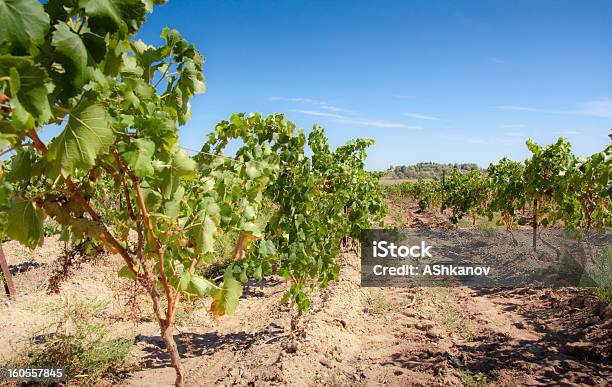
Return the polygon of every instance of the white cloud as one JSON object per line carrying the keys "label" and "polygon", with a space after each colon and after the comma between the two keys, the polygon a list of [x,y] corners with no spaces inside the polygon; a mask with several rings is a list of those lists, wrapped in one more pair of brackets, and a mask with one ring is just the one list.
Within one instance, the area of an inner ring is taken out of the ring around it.
{"label": "white cloud", "polygon": [[296,98],[270,97],[274,100],[280,100],[294,102],[310,103],[318,106],[320,109],[329,110],[329,111],[314,110],[308,109],[291,109],[292,112],[319,117],[326,117],[331,118],[340,123],[371,127],[386,128],[413,129],[422,129],[422,127],[408,125],[398,122],[383,121],[379,120],[361,119],[336,113],[346,112],[346,110],[335,107],[331,105],[325,105],[325,102],[306,98]]}
{"label": "white cloud", "polygon": [[593,117],[599,117],[612,118],[612,100],[605,99],[603,100],[598,100],[588,101],[582,104],[578,110],[562,110],[544,109],[526,106],[508,105],[503,105],[493,106],[493,108],[502,110],[517,111],[551,114],[558,114],[581,115]]}
{"label": "white cloud", "polygon": [[325,109],[330,111],[339,112],[347,112],[347,110],[331,105],[320,105],[320,108]]}
{"label": "white cloud", "polygon": [[497,105],[499,106],[494,106],[493,108],[502,110],[519,111],[531,112],[546,113],[554,113],[552,114],[561,113],[565,113],[565,112],[550,110],[536,108],[523,106],[509,105]]}
{"label": "white cloud", "polygon": [[593,101],[590,101],[583,104],[581,110],[582,114],[599,117],[612,117],[612,100],[597,100]]}
{"label": "white cloud", "polygon": [[339,122],[363,126],[385,128],[390,128],[413,129],[423,129],[419,126],[412,126],[401,123],[395,122],[384,121],[372,120],[352,119],[346,118],[342,118],[337,120]]}
{"label": "white cloud", "polygon": [[271,100],[290,102],[315,105],[322,109],[337,112],[346,112],[346,110],[342,108],[332,105],[325,101],[310,98],[292,97],[284,97],[275,96],[268,98]]}
{"label": "white cloud", "polygon": [[441,119],[436,117],[421,114],[412,112],[405,112],[407,113],[402,113],[402,115],[413,118],[417,119],[426,120],[434,120],[438,121]]}
{"label": "white cloud", "polygon": [[338,114],[331,113],[312,110],[293,109],[292,112],[295,112],[304,114],[312,116],[331,117],[332,118],[342,119],[345,117]]}
{"label": "white cloud", "polygon": [[305,98],[287,97],[282,97],[274,96],[269,98],[271,99],[269,100],[277,100],[290,102],[309,103],[315,103],[323,102],[309,98]]}

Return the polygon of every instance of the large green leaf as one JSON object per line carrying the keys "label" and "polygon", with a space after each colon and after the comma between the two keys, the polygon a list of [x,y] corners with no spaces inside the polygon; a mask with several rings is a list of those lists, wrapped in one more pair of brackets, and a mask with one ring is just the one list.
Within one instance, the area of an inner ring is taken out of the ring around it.
{"label": "large green leaf", "polygon": [[16,129],[20,131],[25,131],[36,126],[36,124],[33,116],[29,113],[21,102],[18,97],[11,99],[12,113],[11,120],[12,126]]}
{"label": "large green leaf", "polygon": [[208,295],[212,288],[212,284],[207,280],[198,276],[195,275],[191,276],[191,280],[187,289],[187,292],[200,296]]}
{"label": "large green leaf", "polygon": [[194,178],[196,175],[196,163],[192,158],[188,156],[186,152],[176,145],[172,150],[172,158],[169,166],[164,168],[160,175],[162,179],[161,186],[161,192],[164,198],[171,199],[175,192],[179,186],[181,178],[190,179]]}
{"label": "large green leaf", "polygon": [[155,142],[157,147],[166,149],[170,149],[178,140],[175,123],[166,113],[160,112],[155,112],[153,116],[141,117],[139,116],[135,118],[134,127],[138,132],[141,137],[145,137]]}
{"label": "large green leaf", "polygon": [[181,202],[185,194],[185,190],[183,186],[179,186],[173,195],[171,199],[164,201],[163,210],[163,214],[170,217],[176,217],[179,213]]}
{"label": "large green leaf", "polygon": [[182,293],[194,296],[204,296],[208,295],[213,288],[213,284],[212,284],[207,280],[201,277],[196,275],[192,275],[189,271],[185,270],[180,277],[181,278],[173,277],[172,281],[172,285],[178,290]]}
{"label": "large green leaf", "polygon": [[52,37],[52,45],[56,51],[57,61],[61,63],[69,77],[68,81],[75,87],[82,86],[87,80],[88,53],[84,43],[80,36],[71,30],[67,24],[63,22],[59,22],[55,27]]}
{"label": "large green leaf", "polygon": [[105,58],[107,50],[107,46],[104,37],[94,33],[90,32],[83,32],[81,37],[89,54],[93,60],[97,63],[101,62]]}
{"label": "large green leaf", "polygon": [[224,280],[222,288],[213,294],[213,301],[211,305],[211,312],[215,315],[221,316],[226,314],[230,315],[234,313],[238,304],[239,299],[242,294],[242,287],[239,281],[234,278],[231,270],[227,270],[224,275]]}
{"label": "large green leaf", "polygon": [[33,202],[19,198],[14,198],[7,213],[6,234],[12,239],[18,241],[29,248],[33,248],[43,243],[43,226],[44,214],[34,206]]}
{"label": "large green leaf", "polygon": [[43,40],[49,28],[49,17],[44,11],[42,4],[37,0],[0,0],[0,46],[8,45],[10,52],[26,52],[32,43],[37,43]]}
{"label": "large green leaf", "polygon": [[145,139],[136,139],[119,151],[131,169],[137,177],[142,178],[146,176],[151,175],[155,172],[152,163],[153,156],[155,151],[155,145],[152,141]]}
{"label": "large green leaf", "polygon": [[146,180],[141,183],[142,192],[146,207],[147,207],[150,212],[157,212],[158,207],[162,201],[162,195],[158,192],[150,187],[149,183]]}
{"label": "large green leaf", "polygon": [[175,286],[178,290],[182,292],[186,292],[188,288],[191,281],[192,276],[190,272],[186,269],[182,274],[178,282]]}
{"label": "large green leaf", "polygon": [[207,214],[200,211],[199,216],[194,222],[195,222],[194,226],[190,230],[190,239],[194,244],[194,250],[196,254],[203,254],[215,251],[214,250],[214,239],[217,232],[217,226],[213,219]]}
{"label": "large green leaf", "polygon": [[78,6],[78,0],[48,0],[44,6],[46,13],[50,16],[52,25],[59,20],[63,21],[67,21],[69,16],[73,13]]}
{"label": "large green leaf", "polygon": [[53,140],[49,148],[49,160],[56,160],[56,165],[61,166],[67,173],[71,173],[76,168],[88,169],[94,165],[97,156],[108,151],[109,146],[113,143],[114,133],[111,127],[105,110],[102,105],[93,99],[84,97],[70,115],[66,126],[60,135]]}
{"label": "large green leaf", "polygon": [[196,170],[195,172],[196,165],[195,161],[182,149],[179,148],[174,155],[172,166],[177,175],[186,178],[194,178],[196,175]]}
{"label": "large green leaf", "polygon": [[9,174],[9,179],[12,181],[26,181],[30,180],[33,171],[33,167],[35,160],[34,153],[29,151],[21,151],[11,159],[11,166]]}
{"label": "large green leaf", "polygon": [[13,109],[11,124],[13,128],[19,131],[23,131],[48,122],[52,116],[51,108],[48,98],[48,94],[54,89],[46,70],[33,62],[30,57],[15,57],[6,55],[0,57],[0,74],[10,74],[10,85],[9,96],[12,98],[10,102]]}
{"label": "large green leaf", "polygon": [[80,0],[79,5],[84,8],[89,18],[88,25],[93,32],[104,35],[108,32],[112,33],[124,29],[131,33],[137,31],[144,20],[146,13],[146,6],[144,2],[140,0]]}

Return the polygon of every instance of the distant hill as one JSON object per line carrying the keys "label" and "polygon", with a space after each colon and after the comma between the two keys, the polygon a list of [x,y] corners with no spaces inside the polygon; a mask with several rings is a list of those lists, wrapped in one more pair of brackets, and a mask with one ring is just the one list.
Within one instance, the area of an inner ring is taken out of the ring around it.
{"label": "distant hill", "polygon": [[467,163],[443,164],[431,162],[425,162],[412,165],[396,166],[391,166],[385,173],[383,177],[393,179],[442,179],[444,173],[447,177],[454,168],[464,173],[475,170],[481,170],[476,163]]}

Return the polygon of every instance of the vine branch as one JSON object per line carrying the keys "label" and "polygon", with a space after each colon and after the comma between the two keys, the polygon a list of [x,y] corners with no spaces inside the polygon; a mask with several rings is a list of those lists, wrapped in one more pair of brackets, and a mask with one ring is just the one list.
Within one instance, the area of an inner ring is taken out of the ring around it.
{"label": "vine branch", "polygon": [[128,167],[115,149],[111,149],[111,153],[116,160],[120,168],[125,172],[132,182],[136,195],[138,204],[145,228],[146,228],[150,236],[159,259],[159,265],[160,279],[167,297],[168,304],[168,308],[166,312],[166,325],[170,326],[174,320],[175,300],[177,297],[169,283],[165,271],[165,267],[164,250],[152,226],[140,184],[138,179]]}
{"label": "vine branch", "polygon": [[[68,189],[75,199],[81,206],[92,218],[96,222],[100,223],[103,231],[104,241],[116,250],[121,255],[130,271],[140,280],[142,276],[138,271],[132,258],[128,252],[116,239],[110,232],[106,226],[102,221],[101,217],[90,205],[84,198],[79,191],[76,185],[69,176],[66,175],[63,170],[60,170],[60,174],[66,183]],[[46,145],[42,142],[34,129],[29,129],[27,133],[29,138],[33,141],[34,146],[43,156],[47,156],[48,152]]]}

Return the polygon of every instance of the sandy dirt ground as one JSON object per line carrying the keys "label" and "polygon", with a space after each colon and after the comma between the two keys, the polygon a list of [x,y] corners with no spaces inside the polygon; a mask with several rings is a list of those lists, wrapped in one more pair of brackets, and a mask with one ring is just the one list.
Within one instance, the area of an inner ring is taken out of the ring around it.
{"label": "sandy dirt ground", "polygon": [[[312,307],[297,319],[295,308],[278,303],[287,286],[274,275],[247,288],[235,315],[212,320],[208,313],[209,301],[203,300],[186,305],[176,328],[176,337],[188,377],[188,386],[321,386],[458,386],[462,385],[483,386],[561,385],[608,386],[612,378],[612,307],[577,289],[553,289],[473,290],[466,288],[360,288],[360,263],[356,252],[346,251],[339,258],[342,268],[339,280],[326,289],[314,290]],[[109,256],[82,265],[62,286],[59,294],[47,295],[48,278],[64,244],[48,237],[44,246],[31,252],[10,241],[4,245],[19,294],[16,302],[0,298],[0,364],[27,350],[28,340],[53,318],[41,312],[48,305],[76,296],[109,302],[100,317],[111,327],[112,336],[134,339],[133,358],[137,365],[120,383],[127,386],[173,385],[174,375],[146,298],[133,300],[127,280],[117,278],[116,273],[121,264],[117,257]],[[443,215],[431,212],[420,212],[414,204],[389,202],[389,223],[401,227],[452,227]],[[291,329],[291,320],[298,321],[296,329]]]}

